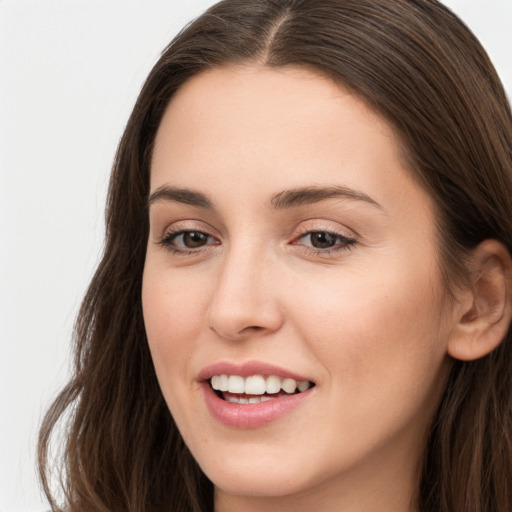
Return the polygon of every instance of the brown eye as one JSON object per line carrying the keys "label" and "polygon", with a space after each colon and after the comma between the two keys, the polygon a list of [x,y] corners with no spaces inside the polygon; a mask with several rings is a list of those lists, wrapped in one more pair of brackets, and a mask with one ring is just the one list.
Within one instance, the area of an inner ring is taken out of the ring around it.
{"label": "brown eye", "polygon": [[196,248],[200,247],[204,245],[208,242],[209,235],[205,234],[206,233],[192,231],[188,231],[181,234],[182,240],[183,245],[188,248]]}
{"label": "brown eye", "polygon": [[304,234],[295,240],[295,244],[304,246],[307,249],[320,253],[328,254],[331,252],[339,251],[350,248],[356,244],[356,240],[337,233],[326,231],[311,231]]}
{"label": "brown eye", "polygon": [[325,232],[312,232],[307,235],[309,237],[311,246],[318,249],[326,249],[334,247],[339,242],[340,236],[324,231]]}
{"label": "brown eye", "polygon": [[215,245],[218,243],[214,237],[206,233],[199,231],[188,230],[188,231],[183,230],[177,232],[171,233],[165,236],[165,238],[161,241],[161,245],[175,252],[181,252],[198,249],[208,245]]}

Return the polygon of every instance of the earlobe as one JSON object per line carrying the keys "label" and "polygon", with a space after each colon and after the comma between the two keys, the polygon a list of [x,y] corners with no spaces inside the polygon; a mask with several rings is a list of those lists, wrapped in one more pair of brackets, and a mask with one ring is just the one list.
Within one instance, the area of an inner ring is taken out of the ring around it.
{"label": "earlobe", "polygon": [[463,292],[464,297],[460,300],[458,311],[459,317],[448,343],[448,354],[454,358],[467,361],[478,359],[492,352],[503,340],[509,328],[512,315],[512,261],[509,253],[504,245],[495,240],[485,240],[473,252],[471,278],[472,287]]}

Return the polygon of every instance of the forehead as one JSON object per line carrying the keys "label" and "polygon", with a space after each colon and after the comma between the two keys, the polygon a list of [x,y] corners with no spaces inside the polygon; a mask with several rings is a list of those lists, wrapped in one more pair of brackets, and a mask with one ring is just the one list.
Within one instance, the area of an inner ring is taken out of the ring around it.
{"label": "forehead", "polygon": [[228,201],[240,197],[265,199],[281,190],[314,185],[322,186],[341,185],[356,188],[371,196],[380,204],[393,203],[404,208],[430,207],[428,196],[414,181],[405,166],[397,139],[391,125],[362,101],[334,81],[302,68],[272,68],[231,66],[205,72],[191,79],[180,88],[168,106],[158,131],[153,154],[151,181],[152,190],[170,182],[173,186],[198,188],[206,186],[210,193]]}
{"label": "forehead", "polygon": [[[270,142],[277,135],[296,136],[297,143],[305,135],[320,133],[311,143],[318,143],[328,129],[333,135],[340,134],[346,138],[347,134],[340,131],[350,122],[353,126],[359,121],[387,138],[394,138],[393,131],[388,124],[348,91],[333,81],[309,70],[295,67],[275,68],[240,66],[230,66],[206,71],[194,77],[181,86],[173,97],[165,113],[156,137],[156,148],[162,143],[168,144],[172,136],[186,135],[189,142],[216,143],[220,144],[246,140],[241,149],[246,149],[249,145],[246,139],[247,131],[252,131],[254,140]],[[285,138],[275,141],[284,144],[283,150],[287,146]],[[270,151],[275,144],[266,144],[265,150]]]}

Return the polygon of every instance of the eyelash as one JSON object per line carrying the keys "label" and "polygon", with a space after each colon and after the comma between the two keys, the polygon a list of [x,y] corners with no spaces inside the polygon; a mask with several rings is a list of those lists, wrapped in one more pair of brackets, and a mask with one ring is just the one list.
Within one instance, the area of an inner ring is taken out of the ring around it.
{"label": "eyelash", "polygon": [[[351,238],[331,230],[325,229],[323,230],[309,230],[300,234],[294,238],[293,245],[300,245],[303,250],[314,255],[329,255],[333,253],[339,253],[347,250],[351,250],[357,242],[354,238]],[[331,247],[321,248],[316,248],[312,246],[296,243],[297,240],[302,240],[309,236],[310,237],[315,234],[320,235],[327,235],[334,238],[337,243]]]}
{"label": "eyelash", "polygon": [[166,233],[162,240],[159,243],[161,246],[170,251],[174,254],[181,255],[185,255],[195,254],[206,246],[201,246],[196,249],[192,248],[187,248],[183,246],[183,248],[179,248],[175,244],[175,239],[183,235],[192,233],[206,236],[208,238],[214,238],[213,236],[205,232],[200,230],[188,229],[179,229],[175,231],[173,230]]}
{"label": "eyelash", "polygon": [[[354,238],[351,238],[329,230],[308,230],[296,236],[290,244],[301,246],[302,250],[313,255],[329,255],[333,253],[338,253],[347,250],[351,250],[357,242]],[[212,244],[205,243],[197,248],[179,248],[174,244],[177,237],[189,234],[201,235],[213,239],[215,238],[208,233],[200,230],[186,229],[179,229],[175,231],[172,230],[166,233],[162,240],[157,243],[173,254],[187,256],[187,255],[196,254],[204,248],[213,245],[218,245],[218,243]],[[312,246],[297,243],[297,241],[302,240],[315,234],[320,235],[327,235],[337,240],[337,243],[331,247],[321,248],[316,248]]]}

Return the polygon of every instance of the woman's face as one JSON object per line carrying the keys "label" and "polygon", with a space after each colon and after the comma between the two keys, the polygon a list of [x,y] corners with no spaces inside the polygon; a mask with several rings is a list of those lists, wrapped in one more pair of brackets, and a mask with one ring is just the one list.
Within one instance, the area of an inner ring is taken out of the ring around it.
{"label": "woman's face", "polygon": [[152,163],[149,216],[150,228],[142,292],[145,325],[160,387],[183,438],[204,472],[215,484],[219,503],[231,499],[322,496],[325,503],[342,496],[350,502],[355,492],[361,506],[374,502],[405,510],[416,480],[416,467],[430,422],[443,387],[448,365],[446,350],[454,316],[439,276],[432,202],[406,171],[392,127],[349,92],[312,72],[294,68],[229,67],[205,72],[186,83],[171,101],[157,134]]}

